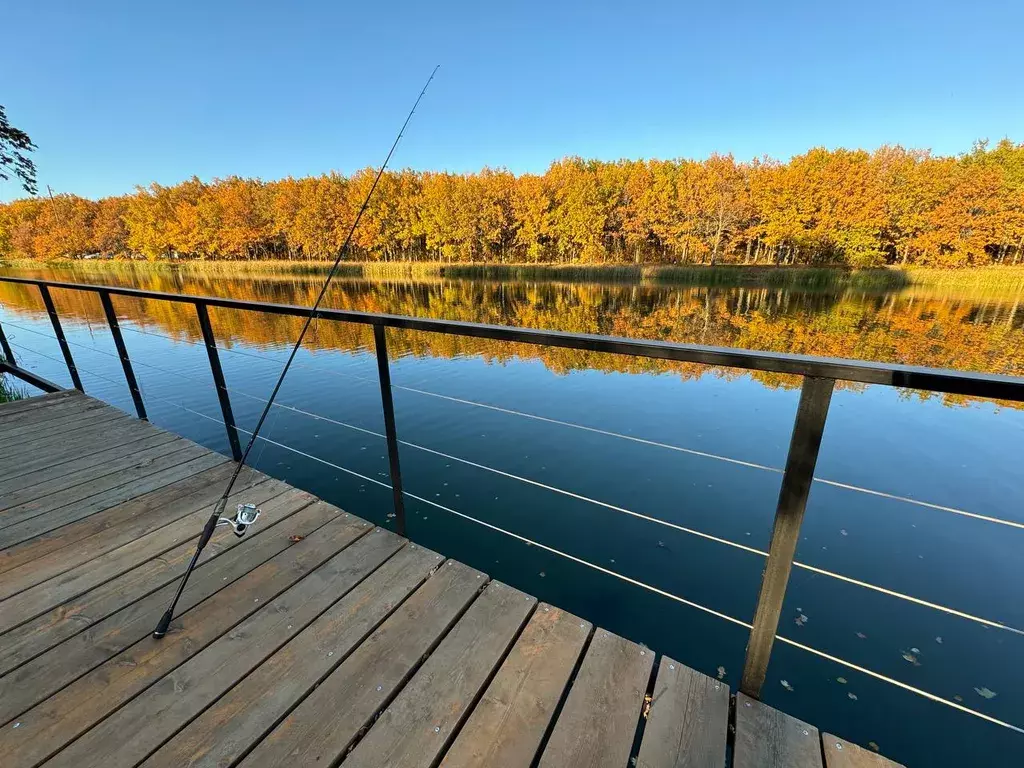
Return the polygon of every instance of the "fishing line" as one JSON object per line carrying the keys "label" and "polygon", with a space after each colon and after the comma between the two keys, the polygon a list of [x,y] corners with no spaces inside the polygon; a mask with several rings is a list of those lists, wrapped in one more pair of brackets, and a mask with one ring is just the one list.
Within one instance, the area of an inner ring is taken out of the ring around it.
{"label": "fishing line", "polygon": [[227,502],[236,481],[255,443],[308,330],[313,322],[330,285],[350,247],[352,239],[379,183],[415,111],[438,70],[439,64],[433,70],[416,99],[376,175],[369,189],[327,276],[294,344],[238,463],[202,532],[195,552],[184,574],[172,600],[153,633],[153,637],[159,639],[165,635],[173,617],[174,609],[183,592],[188,579],[195,567],[203,549],[210,539],[216,527],[223,525],[231,525],[236,535],[242,536],[259,515],[259,510],[253,505],[240,505],[232,518],[223,517]]}

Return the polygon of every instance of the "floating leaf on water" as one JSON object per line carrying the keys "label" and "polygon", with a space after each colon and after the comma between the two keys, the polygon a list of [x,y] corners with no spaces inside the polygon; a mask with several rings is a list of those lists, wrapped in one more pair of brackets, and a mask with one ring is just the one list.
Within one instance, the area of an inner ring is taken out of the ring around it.
{"label": "floating leaf on water", "polygon": [[798,626],[803,626],[808,622],[808,618],[805,614],[800,614],[795,620],[795,624]]}
{"label": "floating leaf on water", "polygon": [[880,749],[879,746],[873,741],[869,741],[868,743],[868,747],[874,751],[879,753]]}
{"label": "floating leaf on water", "polygon": [[851,692],[848,692],[848,698],[854,701],[858,700],[858,699],[857,695]]}
{"label": "floating leaf on water", "polygon": [[719,680],[723,680],[726,675],[726,669],[722,666],[717,667],[717,676]]}
{"label": "floating leaf on water", "polygon": [[941,636],[937,636],[935,639],[935,640],[938,644],[942,644],[943,642],[943,640]]}
{"label": "floating leaf on water", "polygon": [[914,647],[910,649],[912,653],[916,654],[920,653],[920,649]]}
{"label": "floating leaf on water", "polygon": [[959,695],[954,695],[954,699],[958,702],[962,702],[965,700]]}
{"label": "floating leaf on water", "polygon": [[792,692],[794,690],[787,680],[781,680],[780,682],[783,687],[788,691]]}
{"label": "floating leaf on water", "polygon": [[987,699],[991,699],[999,695],[986,687],[980,687],[982,688],[975,687],[974,691],[975,690],[978,694]]}
{"label": "floating leaf on water", "polygon": [[856,636],[861,639],[867,639],[867,635],[863,633],[858,631],[857,633],[856,631]]}
{"label": "floating leaf on water", "polygon": [[836,678],[836,681],[841,684],[845,684],[847,683],[847,679],[841,676]]}
{"label": "floating leaf on water", "polygon": [[540,577],[543,578],[547,575],[546,574],[543,570],[539,574]]}
{"label": "floating leaf on water", "polygon": [[848,533],[846,529],[841,529],[840,532],[842,536],[848,536]]}
{"label": "floating leaf on water", "polygon": [[912,663],[916,666],[920,666],[917,658],[914,654],[909,651],[903,651],[902,656],[906,661]]}

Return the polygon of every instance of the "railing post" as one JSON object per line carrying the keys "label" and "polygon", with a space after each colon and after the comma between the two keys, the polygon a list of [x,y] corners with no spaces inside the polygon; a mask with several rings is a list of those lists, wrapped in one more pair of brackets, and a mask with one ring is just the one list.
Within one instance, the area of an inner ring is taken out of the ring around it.
{"label": "railing post", "polygon": [[829,378],[805,377],[803,384],[777,507],[768,556],[762,578],[758,600],[747,648],[740,690],[748,696],[758,699],[765,679],[795,553],[835,381]]}
{"label": "railing post", "polygon": [[47,285],[41,283],[39,287],[42,298],[71,377],[74,387],[80,391],[85,392],[69,346],[64,333]]}
{"label": "railing post", "polygon": [[399,455],[399,449],[397,437],[385,329],[382,324],[374,324],[374,334],[379,378],[389,459],[389,465],[397,534],[404,536],[406,532],[406,521]]}
{"label": "railing post", "polygon": [[16,360],[13,351],[3,330],[2,325],[0,325],[0,349],[3,353],[6,362],[12,365],[16,365]]}
{"label": "railing post", "polygon": [[148,420],[141,392],[130,361],[109,292],[101,291],[99,295],[117,352],[122,364],[123,371],[131,394],[138,417],[143,420]]}
{"label": "railing post", "polygon": [[242,452],[226,385],[217,350],[216,341],[209,318],[206,304],[197,301],[195,305],[198,318],[209,360],[211,371],[215,384],[233,458],[236,462],[241,460]]}

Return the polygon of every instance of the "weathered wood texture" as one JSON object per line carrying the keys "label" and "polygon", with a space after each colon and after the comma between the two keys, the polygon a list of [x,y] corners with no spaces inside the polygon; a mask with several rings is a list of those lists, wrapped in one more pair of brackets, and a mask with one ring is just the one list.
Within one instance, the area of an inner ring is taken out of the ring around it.
{"label": "weathered wood texture", "polygon": [[479,768],[500,764],[509,768],[527,768],[532,764],[592,628],[590,623],[550,605],[542,604],[538,608],[446,755],[442,764],[443,768]]}
{"label": "weathered wood texture", "polygon": [[822,733],[822,743],[825,760],[825,768],[903,768],[903,766],[885,758],[880,755],[827,733]]}
{"label": "weathered wood texture", "polygon": [[362,768],[428,768],[434,764],[452,735],[457,731],[470,708],[536,604],[533,598],[501,583],[490,583],[396,698],[379,717],[368,733],[346,760],[346,764]]}
{"label": "weathered wood texture", "polygon": [[736,699],[735,727],[736,733],[733,761],[734,768],[821,768],[821,748],[818,731],[812,726],[783,713],[739,692]]}
{"label": "weathered wood texture", "polygon": [[637,763],[638,768],[724,768],[729,714],[729,690],[727,686],[687,667],[668,657],[662,657],[656,679],[646,726]]}
{"label": "weathered wood texture", "polygon": [[540,762],[541,768],[620,768],[627,763],[641,713],[654,659],[653,652],[602,629],[597,629]]}
{"label": "weathered wood texture", "polygon": [[348,595],[343,598],[190,724],[146,762],[147,768],[177,768],[182,765],[211,768],[232,764],[258,742],[279,720],[296,706],[412,593],[442,561],[438,554],[409,544]]}
{"label": "weathered wood texture", "polygon": [[[529,768],[624,768],[634,757],[641,768],[723,768],[730,696],[726,686],[665,657],[651,680],[655,653],[488,577],[248,468],[227,504],[254,502],[264,511],[257,526],[243,538],[218,528],[187,586],[168,634],[158,642],[150,636],[195,548],[195,541],[234,467],[230,460],[72,391],[0,406],[0,764],[5,768],[151,768],[306,765],[413,768]],[[741,694],[736,716],[735,766],[820,768],[823,749],[827,768],[899,768],[882,758],[826,734],[822,743],[814,729]],[[653,693],[644,723],[645,693]]]}
{"label": "weathered wood texture", "polygon": [[451,560],[421,586],[415,594],[336,669],[287,717],[263,739],[241,764],[247,766],[329,765],[342,756],[393,698],[474,599],[487,580],[479,572]]}

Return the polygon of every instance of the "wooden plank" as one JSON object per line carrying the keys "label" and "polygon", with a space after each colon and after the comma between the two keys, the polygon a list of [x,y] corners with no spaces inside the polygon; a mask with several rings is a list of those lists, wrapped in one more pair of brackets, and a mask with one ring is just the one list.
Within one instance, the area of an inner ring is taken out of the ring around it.
{"label": "wooden plank", "polygon": [[902,765],[887,759],[876,753],[827,733],[821,735],[826,768],[903,768]]}
{"label": "wooden plank", "polygon": [[[116,655],[32,709],[18,715],[19,728],[0,729],[0,764],[14,768],[28,768],[46,759],[207,646],[244,619],[234,631],[235,643],[230,643],[232,655],[258,654],[260,645],[273,641],[265,635],[292,611],[296,621],[311,621],[316,615],[316,591],[324,592],[324,582],[313,580],[311,589],[300,587],[294,598],[285,598],[280,594],[372,529],[363,520],[337,517],[293,546],[265,562],[176,619],[167,635],[161,641],[147,637]],[[87,759],[105,762],[112,748],[126,739],[118,739],[91,756],[98,743],[88,739],[85,752],[77,749],[55,764],[68,765]],[[179,695],[187,695],[189,691],[183,680],[171,683],[173,688],[180,683]],[[230,662],[222,654],[218,659],[221,666]],[[189,677],[193,686],[199,681]],[[329,605],[328,595],[322,601]]]}
{"label": "wooden plank", "polygon": [[600,628],[595,631],[594,636],[540,761],[541,768],[604,767],[621,768],[628,762],[653,664],[653,652]]}
{"label": "wooden plank", "polygon": [[[27,518],[29,513],[38,513],[50,508],[47,498],[65,490],[117,473],[128,473],[129,477],[143,470],[157,458],[196,445],[180,437],[165,433],[152,436],[146,445],[128,451],[120,450],[112,456],[106,451],[97,451],[95,455],[106,454],[99,465],[92,464],[88,458],[50,468],[13,480],[0,483],[0,528]],[[97,437],[97,444],[102,444]]]}
{"label": "wooden plank", "polygon": [[[50,563],[64,563],[68,569],[171,522],[197,509],[211,505],[218,499],[234,467],[233,463],[226,460],[214,467],[149,493],[134,498],[122,504],[0,552],[0,574],[34,565],[49,578],[62,570],[47,570]],[[266,476],[245,467],[239,477],[239,487],[248,488],[267,480]]]}
{"label": "wooden plank", "polygon": [[62,393],[55,393],[39,398],[35,398],[3,404],[0,408],[0,433],[8,428],[34,423],[39,424],[58,418],[65,418],[104,406],[105,404],[98,400],[80,395],[71,397],[66,391]]}
{"label": "wooden plank", "polygon": [[[194,552],[195,542],[189,541],[103,584],[0,636],[0,676],[36,657],[137,600],[179,578]],[[312,501],[312,497],[276,481],[271,481],[233,494],[227,504],[232,505],[245,501],[258,504],[264,511],[266,523],[252,535],[257,535],[280,522]],[[247,540],[225,535],[215,537],[204,551],[200,566]]]}
{"label": "wooden plank", "polygon": [[5,528],[31,518],[90,497],[102,491],[123,485],[145,475],[154,465],[158,468],[166,467],[168,462],[160,460],[173,454],[181,453],[180,462],[202,455],[207,449],[176,436],[172,441],[152,448],[139,455],[128,455],[107,463],[102,469],[90,468],[70,473],[65,477],[57,476],[46,484],[34,486],[10,494],[10,498],[4,500],[8,505],[0,514],[0,529]]}
{"label": "wooden plank", "polygon": [[724,684],[685,666],[663,655],[657,674],[649,713],[637,762],[637,768],[724,768],[729,716],[729,688]]}
{"label": "wooden plank", "polygon": [[88,437],[92,435],[124,430],[137,430],[139,434],[145,434],[152,428],[145,423],[122,414],[117,416],[94,417],[85,423],[67,423],[66,428],[48,427],[42,424],[38,433],[23,436],[17,440],[5,438],[0,445],[0,473],[5,475],[13,469],[17,469],[20,461],[28,458],[49,455],[56,451],[61,450],[73,440],[89,446]]}
{"label": "wooden plank", "polygon": [[448,561],[338,667],[294,710],[264,738],[240,764],[249,768],[256,766],[330,765],[342,756],[359,735],[392,699],[423,659],[436,645],[476,596],[487,577],[460,563]]}
{"label": "wooden plank", "polygon": [[[170,509],[165,517],[149,520],[153,530],[132,536],[119,545],[112,546],[102,537],[94,537],[93,548],[78,543],[6,572],[0,582],[0,633],[12,614],[20,611],[14,607],[20,601],[24,604],[22,621],[37,616],[58,605],[186,541],[195,539],[212,511],[213,503],[182,515]],[[268,492],[282,493],[288,488],[284,484],[265,481],[270,484],[265,489],[258,485],[245,490],[264,497]],[[99,552],[92,551],[101,548],[106,550]]]}
{"label": "wooden plank", "polygon": [[[0,549],[12,546],[127,501],[135,497],[215,466],[223,461],[223,456],[200,448],[190,460],[178,461],[189,448],[161,458],[148,467],[146,474],[124,484],[106,488],[86,498],[81,498],[60,508],[0,530]],[[113,485],[117,480],[104,480],[99,485]],[[67,491],[69,497],[75,495]]]}
{"label": "wooden plank", "polygon": [[70,389],[57,392],[34,396],[11,402],[0,404],[0,424],[13,416],[30,411],[46,408],[59,403],[76,395],[81,395],[76,390]]}
{"label": "wooden plank", "polygon": [[[395,534],[378,528],[347,548],[170,673],[161,679],[53,758],[49,767],[72,766],[76,768],[130,768],[136,765],[297,634],[302,631],[325,610],[355,587],[406,543]],[[318,536],[339,521],[335,521],[313,535]],[[201,618],[186,616],[187,626]],[[122,733],[132,733],[129,741],[118,737]],[[225,590],[207,603],[220,599]],[[246,579],[256,577],[254,570]],[[253,714],[247,711],[246,720]]]}
{"label": "wooden plank", "polygon": [[66,462],[52,463],[48,466],[23,474],[17,477],[0,479],[0,510],[16,504],[16,493],[21,493],[34,486],[45,484],[58,479],[66,481],[75,474],[89,470],[96,474],[105,474],[108,462],[122,460],[125,456],[134,455],[165,443],[183,439],[170,433],[158,431],[132,442],[108,447],[106,440],[92,449]]}
{"label": "wooden plank", "polygon": [[[24,451],[13,459],[0,460],[0,481],[6,481],[37,470],[66,463],[92,452],[96,446],[96,434],[93,430],[84,429],[78,432],[56,438],[46,445],[42,441],[32,444],[30,453],[26,456]],[[102,430],[103,445],[112,448],[150,437],[163,431],[141,422],[130,420]]]}
{"label": "wooden plank", "polygon": [[345,760],[346,765],[355,768],[429,768],[434,765],[453,735],[457,731],[480,693],[510,647],[537,603],[534,598],[499,582],[491,582],[396,698],[378,718],[367,734]]}
{"label": "wooden plank", "polygon": [[[136,538],[109,552],[38,584],[30,584],[35,574],[7,574],[0,586],[0,592],[5,598],[0,603],[0,633],[24,623],[73,598],[130,570],[135,567],[184,543],[196,540],[211,512],[211,509],[201,509],[143,536]],[[252,493],[264,493],[257,487]],[[279,486],[274,486],[274,490],[285,490]]]}
{"label": "wooden plank", "polygon": [[505,768],[529,768],[533,763],[550,722],[592,629],[590,623],[550,605],[541,603],[443,759],[442,768],[485,768],[499,765]]}
{"label": "wooden plank", "polygon": [[304,698],[408,597],[442,561],[438,554],[414,545],[409,545],[380,567],[352,592],[329,609],[310,626],[273,655],[169,741],[145,762],[146,768],[176,768],[187,765],[197,768],[213,768],[233,764]]}
{"label": "wooden plank", "polygon": [[[0,722],[9,720],[59,690],[134,643],[150,635],[174,593],[183,567],[191,555],[191,546],[187,545],[172,573],[163,572],[160,579],[167,585],[127,605],[118,589],[121,579],[110,582],[116,590],[103,596],[109,601],[120,600],[121,608],[0,678]],[[185,611],[230,584],[261,563],[293,545],[292,536],[307,536],[337,516],[338,509],[319,502],[310,505],[308,495],[292,491],[274,499],[289,516],[284,520],[242,540],[223,530],[206,548],[212,552],[195,571],[179,603],[178,611]],[[229,546],[230,552],[221,554],[219,549]]]}
{"label": "wooden plank", "polygon": [[733,768],[822,768],[821,749],[817,729],[741,693],[737,693],[735,720],[735,742],[733,758]]}
{"label": "wooden plank", "polygon": [[70,414],[92,408],[111,407],[101,400],[70,390],[63,391],[0,405],[0,430],[4,425],[17,423],[27,419],[51,418],[50,414]]}
{"label": "wooden plank", "polygon": [[[330,609],[309,628],[254,672],[155,756],[147,765],[180,765],[179,755],[189,753],[188,762],[193,765],[226,764],[255,741],[295,704],[373,630],[429,573],[440,561],[440,556],[412,544],[382,566],[355,591]],[[246,718],[233,717],[239,711],[245,711]]]}
{"label": "wooden plank", "polygon": [[65,419],[54,419],[41,424],[14,425],[4,428],[3,433],[4,442],[1,456],[5,458],[24,451],[27,446],[44,439],[57,438],[82,429],[95,429],[101,424],[110,424],[126,421],[131,418],[123,412],[114,408],[89,405],[84,410]]}

